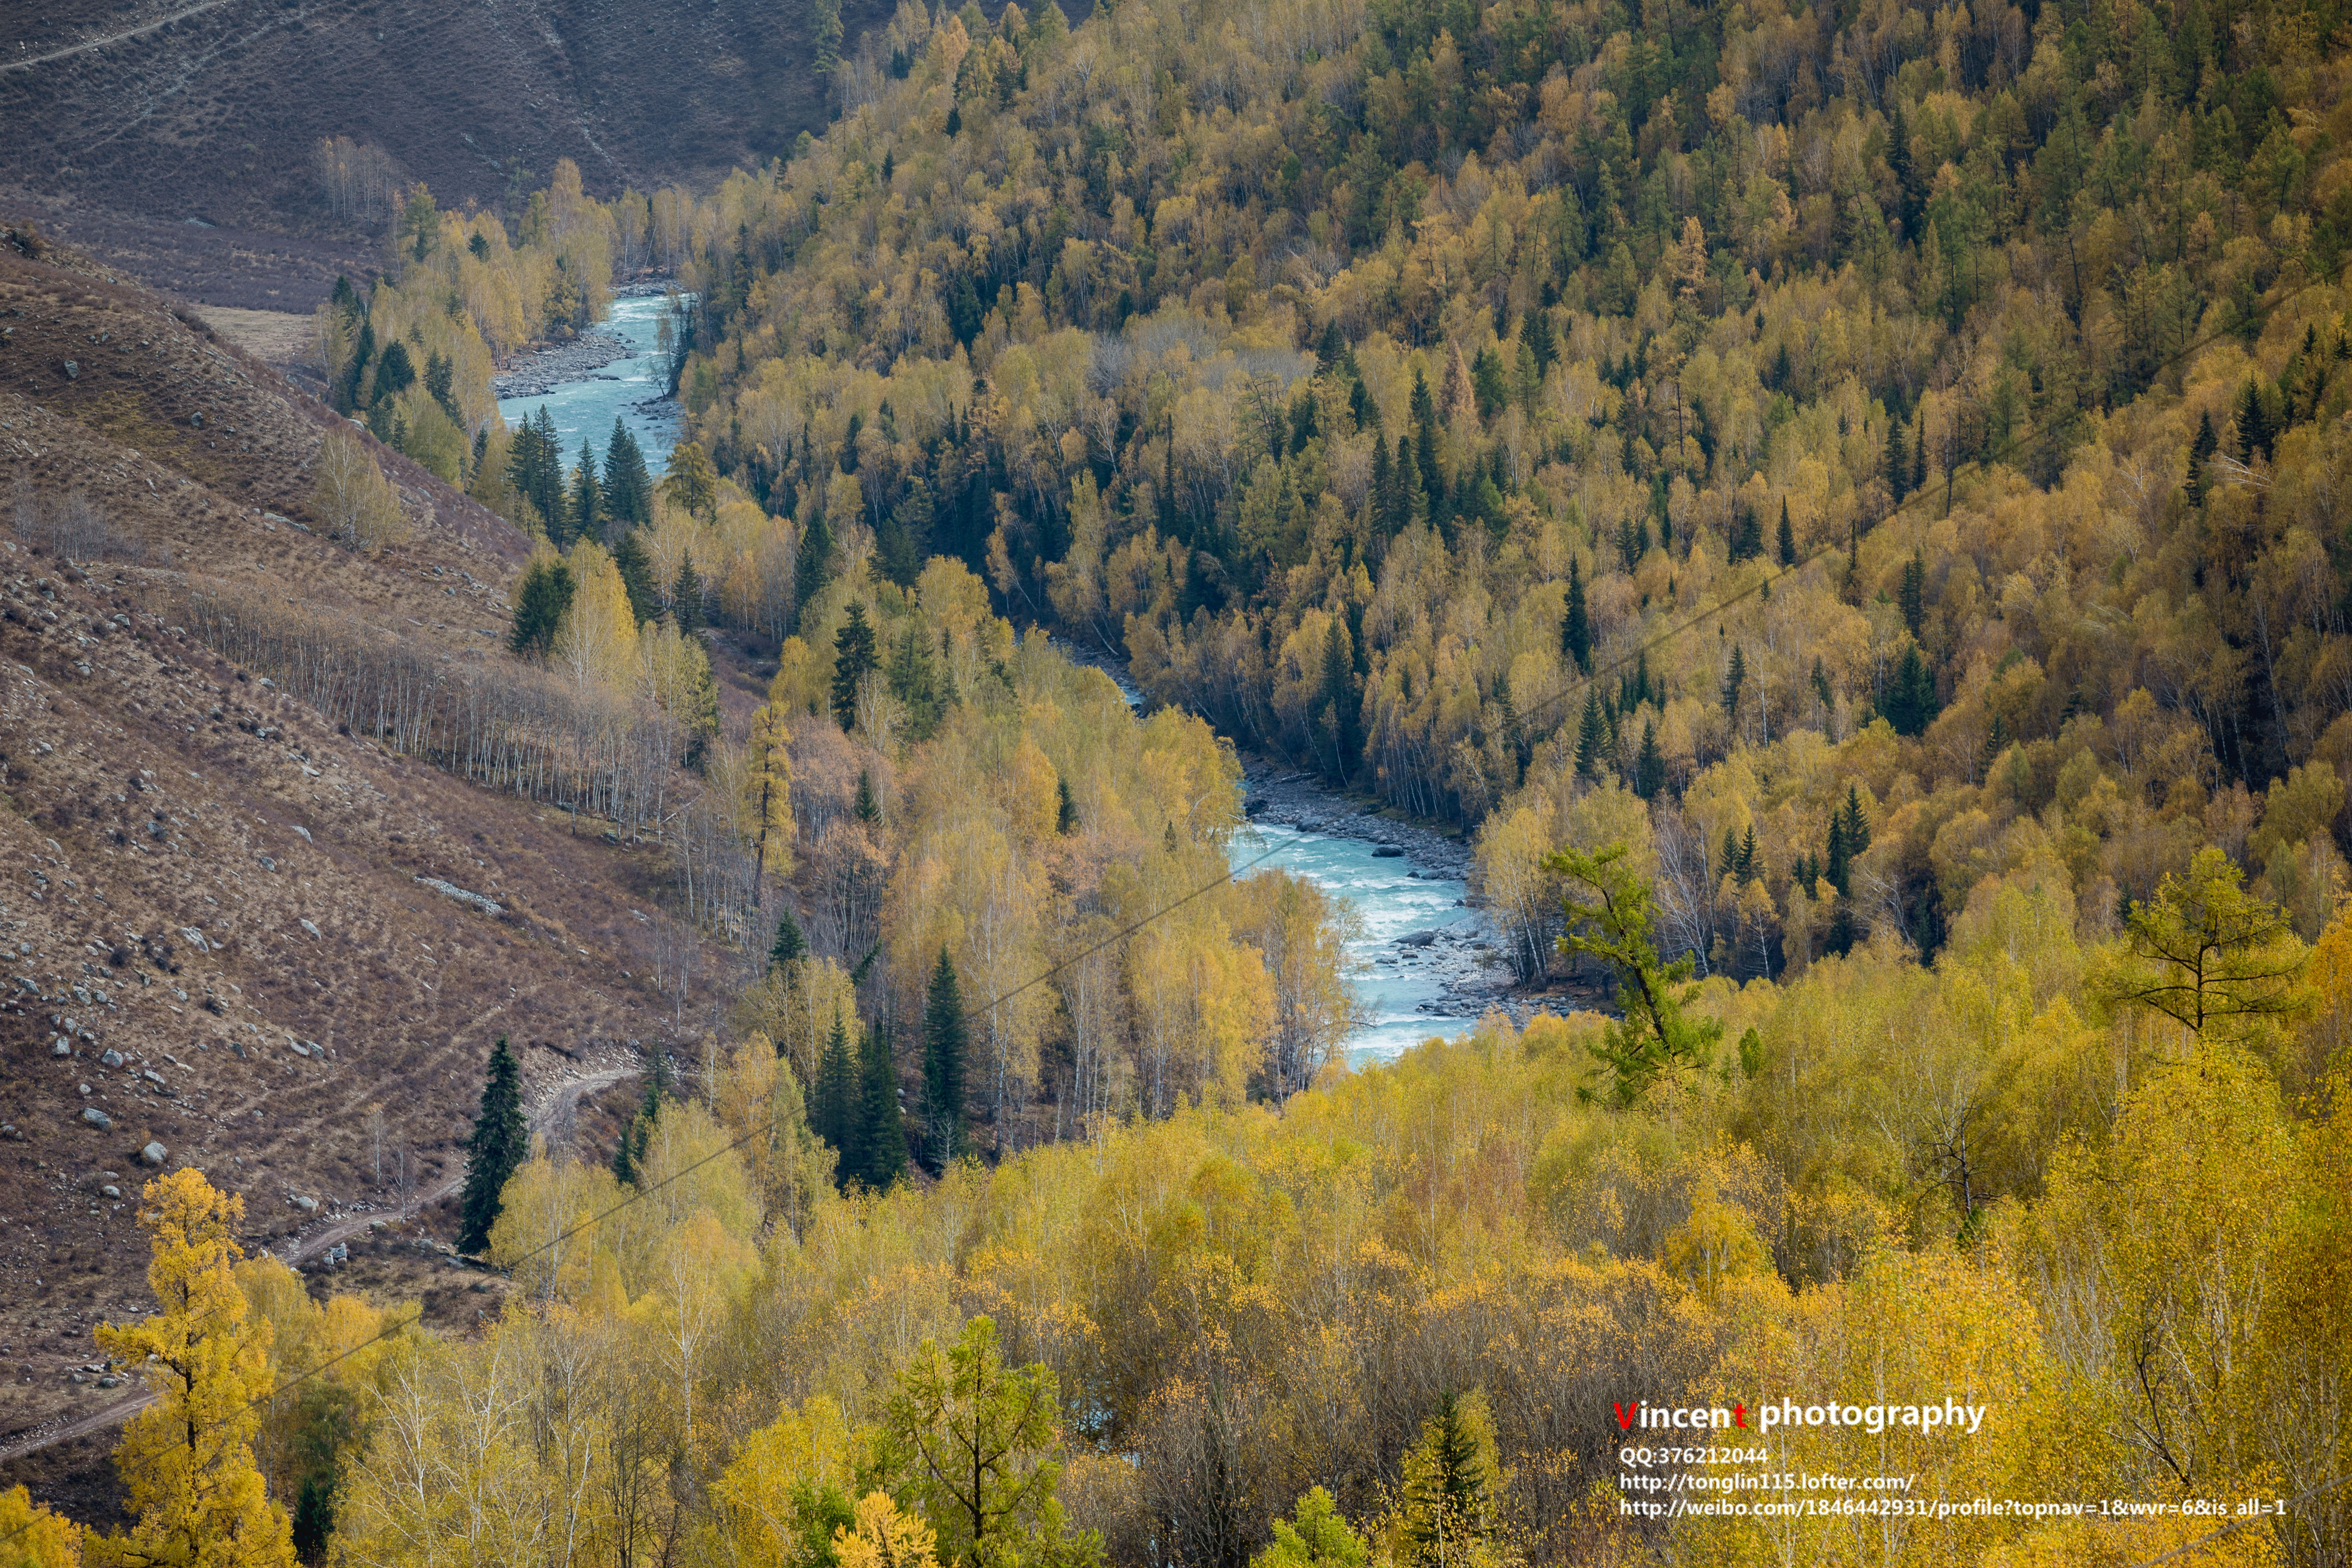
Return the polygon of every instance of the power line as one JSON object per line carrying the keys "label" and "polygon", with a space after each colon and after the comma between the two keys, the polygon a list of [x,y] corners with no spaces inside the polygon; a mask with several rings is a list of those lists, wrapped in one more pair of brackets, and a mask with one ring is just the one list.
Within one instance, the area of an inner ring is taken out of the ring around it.
{"label": "power line", "polygon": [[[1690,616],[1538,702],[1528,712],[1537,712],[1573,692],[1587,688],[1649,651],[1758,594],[1784,576],[1801,570],[1835,548],[1826,541],[1793,563],[1782,567],[1743,590]],[[1290,847],[1286,844],[1270,848],[1168,903],[1086,949],[1064,958],[1024,984],[963,1013],[964,1021],[974,1021],[1074,964],[1129,937],[1145,926],[1225,884]],[[761,1128],[737,1139],[513,1259],[506,1272],[608,1218],[725,1154],[740,1149],[767,1130]],[[248,1403],[245,1409],[253,1409],[414,1324],[415,1319],[405,1319],[312,1368],[294,1375]],[[2150,372],[2150,380],[2194,353],[2238,331],[2244,322],[2210,333],[2158,363]],[[2039,433],[2036,442],[2051,445],[2089,411],[2078,405],[2061,424]],[[2253,311],[2252,320],[2261,321],[2316,284],[2309,280]],[[2012,456],[2025,442],[2020,438],[1995,455],[1969,459],[1971,468],[1984,469]],[[1925,489],[1885,513],[1871,525],[1871,532],[1928,495]],[[3,1545],[32,1528],[32,1520],[0,1539]],[[2151,1568],[2190,1548],[2183,1548],[2142,1566]],[[2242,1527],[2234,1525],[2204,1539],[2211,1540]]]}
{"label": "power line", "polygon": [[[1292,847],[1282,843],[1238,864],[1087,947],[1063,958],[1021,984],[963,1011],[962,1021],[974,1022],[1073,965],[1131,936],[1151,923],[1231,882]],[[757,1127],[648,1186],[637,1187],[629,1196],[513,1258],[503,1270],[510,1276],[514,1268],[601,1223],[726,1154],[735,1152],[771,1130]],[[417,1320],[405,1317],[323,1362],[289,1377],[247,1403],[236,1415],[257,1408],[352,1356],[408,1329]],[[33,1527],[34,1519],[0,1538],[1,1546]],[[150,1458],[158,1458],[180,1445],[174,1444]]]}

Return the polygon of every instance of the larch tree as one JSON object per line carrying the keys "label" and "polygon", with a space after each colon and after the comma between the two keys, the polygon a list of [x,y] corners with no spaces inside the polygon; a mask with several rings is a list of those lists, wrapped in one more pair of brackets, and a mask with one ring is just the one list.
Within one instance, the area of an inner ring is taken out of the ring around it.
{"label": "larch tree", "polygon": [[147,1184],[138,1215],[152,1246],[148,1279],[159,1310],[133,1325],[103,1325],[95,1337],[110,1360],[140,1369],[156,1400],[131,1421],[116,1453],[132,1524],[126,1532],[89,1541],[86,1559],[97,1568],[289,1568],[294,1563],[289,1521],[283,1508],[268,1498],[252,1450],[262,1403],[272,1388],[270,1325],[256,1321],[231,1269],[242,1254],[232,1235],[243,1214],[242,1198],[215,1191],[199,1172],[184,1168]]}
{"label": "larch tree", "polygon": [[953,1344],[944,1348],[927,1341],[901,1373],[882,1417],[882,1464],[919,1504],[940,1532],[950,1563],[971,1568],[1020,1562],[1089,1563],[1099,1559],[1098,1542],[1066,1535],[1055,1490],[1061,1475],[1059,1393],[1055,1373],[1044,1365],[1007,1367],[992,1320],[979,1315],[967,1321]]}

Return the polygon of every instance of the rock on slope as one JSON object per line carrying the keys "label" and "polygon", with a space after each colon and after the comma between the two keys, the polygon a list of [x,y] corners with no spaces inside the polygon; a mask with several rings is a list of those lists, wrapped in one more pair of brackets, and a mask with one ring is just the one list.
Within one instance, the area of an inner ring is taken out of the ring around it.
{"label": "rock on slope", "polygon": [[173,612],[192,583],[235,581],[453,662],[499,662],[505,589],[524,552],[511,528],[380,449],[415,527],[412,542],[371,559],[304,532],[307,468],[333,416],[158,300],[68,258],[45,266],[0,245],[0,506],[20,480],[43,507],[77,489],[106,513],[132,556],[82,567],[0,536],[0,1436],[104,1396],[69,1374],[91,1359],[90,1323],[142,1306],[144,1251],[131,1217],[148,1145],[246,1195],[251,1241],[263,1246],[359,1202],[382,1201],[369,1108],[381,1105],[387,1161],[406,1143],[421,1190],[455,1169],[491,1038],[556,1047],[522,1052],[534,1089],[662,1035],[640,943],[658,867],[520,800],[488,794],[345,732],[190,637]]}

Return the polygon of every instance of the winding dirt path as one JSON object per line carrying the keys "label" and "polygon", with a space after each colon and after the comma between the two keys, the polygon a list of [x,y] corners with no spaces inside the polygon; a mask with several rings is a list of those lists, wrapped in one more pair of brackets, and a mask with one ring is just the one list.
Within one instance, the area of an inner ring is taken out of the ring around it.
{"label": "winding dirt path", "polygon": [[[153,1401],[153,1394],[142,1391],[124,1397],[59,1425],[37,1429],[0,1447],[0,1464],[40,1450],[120,1425]],[[609,1068],[562,1082],[529,1119],[534,1132],[568,1121],[583,1098],[638,1073],[636,1068]],[[299,1237],[289,1248],[275,1255],[291,1267],[319,1256],[333,1246],[362,1234],[382,1214],[363,1213],[338,1218]],[[427,1207],[458,1192],[464,1180],[459,1174],[418,1195],[414,1207]]]}

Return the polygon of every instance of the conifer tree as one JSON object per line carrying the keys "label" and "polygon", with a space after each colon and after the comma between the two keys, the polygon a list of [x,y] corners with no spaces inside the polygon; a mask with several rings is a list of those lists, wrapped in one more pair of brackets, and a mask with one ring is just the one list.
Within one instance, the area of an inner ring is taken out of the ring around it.
{"label": "conifer tree", "polygon": [[598,537],[605,516],[602,489],[593,452],[587,441],[583,438],[572,477],[569,502],[569,519],[574,535]]}
{"label": "conifer tree", "polygon": [[1797,561],[1797,552],[1787,500],[1784,496],[1781,503],[1777,542],[1779,563],[1783,567],[1793,567]]}
{"label": "conifer tree", "polygon": [[1580,560],[1572,554],[1561,631],[1561,649],[1580,672],[1590,673],[1592,645],[1591,624]]}
{"label": "conifer tree", "polygon": [[131,1564],[235,1564],[238,1568],[293,1568],[289,1517],[268,1495],[251,1447],[273,1380],[270,1361],[273,1331],[267,1320],[256,1321],[231,1268],[242,1255],[233,1233],[244,1212],[241,1197],[216,1192],[198,1171],[184,1168],[147,1184],[137,1216],[152,1245],[148,1279],[160,1310],[130,1325],[100,1327],[96,1342],[112,1361],[141,1370],[155,1400],[131,1420],[117,1452],[131,1526],[124,1533],[88,1542],[92,1560]]}
{"label": "conifer tree", "polygon": [[812,518],[801,540],[794,568],[794,602],[800,614],[805,616],[808,607],[832,578],[833,535],[824,515],[820,513]]}
{"label": "conifer tree", "polygon": [[543,657],[549,652],[572,596],[572,582],[568,566],[562,560],[542,555],[528,566],[517,591],[509,642],[510,651],[528,657]]}
{"label": "conifer tree", "polygon": [[648,525],[652,521],[653,481],[640,445],[617,415],[604,459],[603,490],[606,510],[614,521],[625,527]]}
{"label": "conifer tree", "polygon": [[654,1071],[647,1075],[640,1106],[618,1141],[612,1167],[616,1179],[631,1184],[637,1184],[654,1125],[657,1120],[667,1084],[667,1058],[656,1053]]}
{"label": "conifer tree", "polygon": [[1923,555],[1916,549],[1913,558],[1906,564],[1898,591],[1898,603],[1903,620],[1915,641],[1922,637],[1924,626],[1926,567]]}
{"label": "conifer tree", "polygon": [[1934,679],[1916,642],[1907,643],[1887,689],[1883,712],[1897,733],[1906,737],[1922,734],[1937,712]]}
{"label": "conifer tree", "polygon": [[1900,506],[1906,493],[1910,464],[1902,440],[1900,422],[1889,417],[1883,468],[1892,506]]}
{"label": "conifer tree", "polygon": [[1057,798],[1056,832],[1059,836],[1067,837],[1076,831],[1078,825],[1076,810],[1066,778],[1056,778]]}
{"label": "conifer tree", "polygon": [[641,626],[659,618],[660,596],[653,578],[652,563],[634,527],[625,528],[614,544],[612,553],[614,563],[626,593],[633,615]]}
{"label": "conifer tree", "polygon": [[2206,495],[2206,467],[2220,447],[2209,412],[2200,413],[2199,428],[2190,448],[2186,484],[2191,504],[2201,505]]}
{"label": "conifer tree", "polygon": [[1741,645],[1735,643],[1732,648],[1729,665],[1720,690],[1724,712],[1736,723],[1738,714],[1739,701],[1746,679],[1744,651]]}
{"label": "conifer tree", "polygon": [[862,602],[852,601],[847,607],[846,621],[836,633],[835,670],[830,690],[831,710],[845,733],[855,728],[859,683],[864,676],[877,668],[876,638]]}
{"label": "conifer tree", "polygon": [[820,1066],[812,1122],[815,1131],[840,1154],[838,1169],[845,1183],[863,1172],[865,1152],[857,1138],[857,1069],[844,1019],[836,1010]]}
{"label": "conifer tree", "polygon": [[1665,781],[1665,763],[1656,739],[1654,721],[1645,718],[1643,740],[1636,766],[1635,794],[1644,801],[1655,799],[1664,791]]}
{"label": "conifer tree", "polygon": [[928,987],[923,1026],[926,1137],[926,1153],[933,1174],[940,1174],[965,1148],[964,1078],[969,1038],[958,973],[944,944]]}
{"label": "conifer tree", "polygon": [[697,571],[689,552],[682,552],[679,570],[672,590],[672,610],[677,629],[682,636],[692,636],[699,632],[705,625],[704,607],[705,586],[702,577]]}
{"label": "conifer tree", "polygon": [[898,1097],[898,1077],[887,1025],[878,1022],[866,1029],[861,1047],[857,1142],[863,1157],[859,1175],[871,1187],[883,1191],[905,1173],[907,1151]]}
{"label": "conifer tree", "polygon": [[501,1209],[501,1195],[512,1173],[530,1157],[530,1131],[522,1111],[518,1065],[504,1035],[498,1037],[490,1056],[478,1116],[467,1143],[467,1165],[457,1243],[459,1252],[478,1253],[488,1247],[490,1229]]}
{"label": "conifer tree", "polygon": [[771,967],[787,969],[807,952],[807,944],[792,909],[787,905],[782,911],[769,956]]}
{"label": "conifer tree", "polygon": [[1597,688],[1588,683],[1585,701],[1580,721],[1575,763],[1577,774],[1589,780],[1599,780],[1603,749],[1602,722]]}
{"label": "conifer tree", "polygon": [[1493,1494],[1499,1470],[1492,1422],[1483,1391],[1474,1390],[1465,1394],[1442,1395],[1437,1412],[1423,1424],[1420,1439],[1405,1458],[1404,1533],[1426,1563],[1473,1561],[1472,1546],[1491,1533]]}

